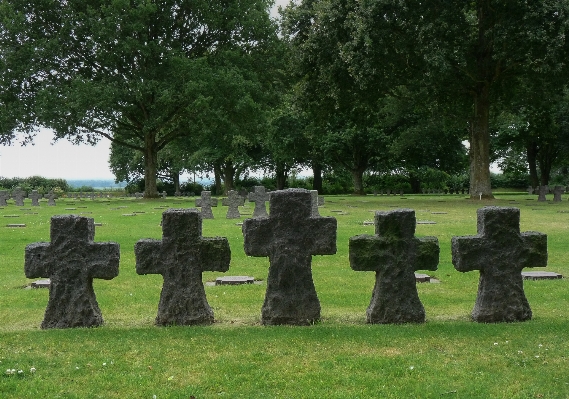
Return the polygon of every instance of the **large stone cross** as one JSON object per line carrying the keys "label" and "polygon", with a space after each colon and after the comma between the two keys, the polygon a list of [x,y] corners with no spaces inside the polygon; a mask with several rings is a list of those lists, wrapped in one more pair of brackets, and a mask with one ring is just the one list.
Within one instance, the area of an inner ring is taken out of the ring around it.
{"label": "large stone cross", "polygon": [[269,201],[269,193],[266,192],[264,186],[254,186],[254,192],[248,194],[248,199],[250,202],[254,202],[255,205],[253,213],[253,218],[268,217],[268,214],[266,210],[266,201]]}
{"label": "large stone cross", "polygon": [[202,281],[202,271],[217,271],[224,272],[229,269],[231,254],[227,238],[218,237],[212,238],[202,238],[202,217],[197,209],[169,209],[163,213],[162,218],[163,235],[162,240],[145,239],[138,241],[135,245],[136,269],[137,274],[161,274],[164,280],[156,320],[156,325],[184,325],[209,324],[214,321],[214,314],[207,301]]}
{"label": "large stone cross", "polygon": [[201,191],[201,198],[196,198],[195,203],[196,207],[201,207],[201,213],[202,219],[213,219],[214,217],[211,207],[217,207],[218,200],[211,197],[211,191]]}
{"label": "large stone cross", "polygon": [[29,278],[50,278],[49,299],[41,329],[52,328],[91,327],[103,325],[103,319],[95,295],[92,284],[94,278],[110,280],[118,275],[119,268],[120,248],[118,243],[111,242],[105,243],[93,243],[95,232],[94,219],[72,215],[52,216],[50,231],[51,243],[42,242],[30,244],[25,249],[25,275]]}
{"label": "large stone cross", "polygon": [[303,188],[271,192],[269,207],[270,213],[268,218],[245,219],[242,229],[244,236],[244,249],[247,256],[269,257],[270,265],[265,299],[262,309],[262,323],[266,325],[284,324],[299,325],[308,325],[320,320],[320,305],[312,278],[311,261],[313,255],[331,255],[336,253],[336,242],[337,220],[331,217],[311,217],[311,193]]}
{"label": "large stone cross", "polygon": [[240,196],[238,192],[234,190],[229,190],[227,198],[223,198],[222,203],[223,206],[227,206],[228,210],[226,216],[227,219],[233,219],[241,217],[238,207],[244,205],[244,197]]}
{"label": "large stone cross", "polygon": [[503,207],[486,207],[477,210],[477,236],[452,237],[451,243],[452,251],[452,263],[457,270],[463,272],[479,270],[480,274],[477,299],[472,314],[473,321],[482,322],[504,322],[523,321],[531,319],[532,313],[524,292],[521,272],[524,267],[544,267],[547,263],[547,235],[536,232],[530,232],[520,233],[520,212],[519,208]]}
{"label": "large stone cross", "polygon": [[7,206],[7,200],[10,199],[10,195],[7,190],[4,190],[0,191],[0,206]]}
{"label": "large stone cross", "polygon": [[400,209],[386,212],[376,211],[375,216],[375,235],[362,235],[351,237],[349,241],[349,257],[351,269],[358,271],[376,271],[375,283],[370,304],[367,310],[367,323],[421,323],[425,321],[425,310],[418,296],[414,271],[420,270],[437,270],[439,259],[439,246],[437,237],[426,237],[418,238],[414,237],[416,224],[415,212],[411,209]]}
{"label": "large stone cross", "polygon": [[24,206],[24,199],[26,195],[25,191],[23,191],[20,187],[16,187],[12,193],[12,197],[15,201],[16,206]]}
{"label": "large stone cross", "polygon": [[32,201],[32,206],[39,206],[39,199],[43,198],[42,197],[42,195],[37,191],[39,190],[32,190],[32,191],[28,196]]}

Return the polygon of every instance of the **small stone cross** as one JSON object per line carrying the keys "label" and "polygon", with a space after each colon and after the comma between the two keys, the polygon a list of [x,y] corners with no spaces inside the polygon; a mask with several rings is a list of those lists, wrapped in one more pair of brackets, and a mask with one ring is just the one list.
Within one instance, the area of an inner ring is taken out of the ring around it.
{"label": "small stone cross", "polygon": [[214,217],[211,207],[217,207],[218,200],[216,198],[212,198],[210,191],[201,191],[201,197],[196,199],[195,202],[196,207],[201,207],[201,213],[202,219],[213,219]]}
{"label": "small stone cross", "polygon": [[228,210],[226,216],[227,219],[233,219],[241,217],[238,207],[244,205],[244,197],[240,196],[238,192],[234,190],[230,190],[228,193],[228,197],[222,199],[222,206],[228,206]]}
{"label": "small stone cross", "polygon": [[169,209],[162,214],[163,241],[148,239],[139,240],[135,245],[136,269],[137,274],[161,274],[164,280],[156,320],[156,325],[182,325],[211,324],[214,320],[214,314],[207,301],[202,281],[202,271],[217,271],[224,272],[229,269],[231,254],[227,238],[218,237],[212,238],[202,238],[202,217],[197,209]]}
{"label": "small stone cross", "polygon": [[20,187],[16,187],[12,193],[12,197],[15,201],[16,206],[24,206],[24,199],[26,195],[26,194]]}
{"label": "small stone cross", "polygon": [[562,195],[565,191],[563,186],[555,186],[553,192],[554,195],[553,202],[561,202],[562,200]]}
{"label": "small stone cross", "polygon": [[527,189],[526,188],[528,194],[530,195],[534,194],[534,188],[532,186],[528,186]]}
{"label": "small stone cross", "polygon": [[253,214],[253,218],[268,217],[268,214],[266,210],[266,201],[269,201],[269,193],[266,192],[264,186],[254,186],[254,192],[248,194],[248,200],[255,203]]}
{"label": "small stone cross", "polygon": [[376,271],[375,283],[370,304],[367,310],[367,321],[374,324],[383,323],[421,323],[425,321],[425,310],[418,296],[414,271],[420,270],[437,270],[439,259],[439,246],[437,237],[426,237],[418,238],[414,237],[416,225],[415,211],[411,209],[400,209],[386,212],[376,211],[375,216],[375,235],[362,235],[351,237],[349,241],[349,256],[351,269],[358,271]]}
{"label": "small stone cross", "polygon": [[119,244],[114,242],[100,243],[93,242],[95,232],[94,219],[72,215],[52,216],[50,231],[51,243],[41,242],[30,244],[25,248],[25,274],[27,278],[50,278],[49,299],[41,327],[42,329],[53,328],[92,327],[103,325],[103,319],[93,289],[93,279],[97,278],[109,280],[117,276],[119,269],[120,248]]}
{"label": "small stone cross", "polygon": [[10,195],[7,190],[4,190],[0,191],[0,206],[7,206],[7,200],[10,199]]}
{"label": "small stone cross", "polygon": [[43,198],[41,194],[39,194],[38,190],[32,190],[32,191],[28,196],[32,201],[32,206],[39,206],[39,199]]}
{"label": "small stone cross", "polygon": [[539,186],[538,191],[539,189],[538,201],[542,202],[546,201],[546,195],[548,192],[548,186]]}
{"label": "small stone cross", "polygon": [[161,195],[163,199],[166,199],[167,198],[167,194],[166,191],[164,191],[159,195]]}
{"label": "small stone cross", "polygon": [[301,188],[271,192],[269,205],[270,213],[268,218],[254,218],[245,220],[242,227],[245,253],[249,256],[268,257],[270,263],[265,300],[262,309],[262,323],[266,325],[286,324],[295,325],[310,325],[320,319],[320,305],[312,278],[311,261],[313,255],[331,255],[336,253],[336,242],[337,220],[331,217],[311,217],[311,193]]}
{"label": "small stone cross", "polygon": [[55,198],[56,200],[57,196],[54,194],[53,190],[50,190],[48,194],[44,196],[48,199],[48,206],[56,206]]}
{"label": "small stone cross", "polygon": [[547,235],[536,232],[530,232],[520,233],[520,212],[519,208],[503,207],[486,207],[477,210],[477,236],[452,237],[451,243],[452,253],[452,262],[456,270],[463,272],[475,270],[480,270],[480,276],[478,294],[472,314],[473,321],[481,322],[506,322],[523,321],[531,319],[532,313],[524,292],[521,272],[524,267],[544,267],[547,263]]}

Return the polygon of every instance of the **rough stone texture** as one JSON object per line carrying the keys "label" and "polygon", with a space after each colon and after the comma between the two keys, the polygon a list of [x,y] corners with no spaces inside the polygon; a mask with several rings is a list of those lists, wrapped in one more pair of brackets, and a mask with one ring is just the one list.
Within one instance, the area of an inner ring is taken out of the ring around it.
{"label": "rough stone texture", "polygon": [[207,301],[202,281],[202,271],[217,271],[224,272],[229,269],[231,254],[228,240],[222,237],[208,238],[202,237],[202,218],[198,209],[169,209],[163,213],[162,218],[163,235],[162,240],[144,239],[138,241],[135,245],[136,269],[137,274],[161,274],[164,280],[159,303],[157,316],[155,321],[156,325],[186,325],[211,324],[214,320],[214,314]]}
{"label": "rough stone texture", "polygon": [[253,213],[253,218],[268,217],[268,214],[266,210],[266,201],[269,201],[269,195],[266,191],[264,186],[254,186],[254,192],[248,194],[248,199],[250,202],[254,202],[255,205]]}
{"label": "rough stone texture", "polygon": [[226,216],[227,219],[235,219],[241,217],[238,207],[244,205],[245,198],[241,196],[238,192],[234,190],[230,190],[228,193],[228,197],[222,199],[222,205],[228,207],[228,210]]}
{"label": "rough stone texture", "polygon": [[202,219],[213,219],[214,217],[211,207],[217,207],[218,200],[211,197],[211,191],[201,191],[201,197],[195,200],[195,206],[201,208],[201,215]]}
{"label": "rough stone texture", "polygon": [[103,324],[103,319],[95,295],[92,283],[94,278],[110,280],[118,275],[119,267],[120,248],[118,243],[111,242],[105,243],[93,243],[95,232],[94,219],[72,215],[63,215],[51,217],[50,243],[41,242],[28,245],[25,251],[25,275],[29,278],[49,278],[51,282],[48,302],[41,328],[95,327]]}
{"label": "rough stone texture", "polygon": [[546,201],[546,195],[548,192],[548,186],[539,186],[538,190],[538,201],[542,202]]}
{"label": "rough stone texture", "polygon": [[56,206],[55,198],[56,200],[57,196],[54,194],[53,190],[50,190],[48,194],[45,196],[48,200],[48,206]]}
{"label": "rough stone texture", "polygon": [[39,206],[39,199],[41,199],[42,195],[37,191],[39,190],[32,190],[32,191],[28,196],[32,201],[32,206]]}
{"label": "rough stone texture", "polygon": [[318,191],[316,190],[310,190],[311,198],[311,216],[314,217],[318,217],[320,216],[318,208]]}
{"label": "rough stone texture", "polygon": [[554,195],[553,202],[561,202],[562,200],[562,195],[565,191],[563,186],[555,186],[553,192]]}
{"label": "rough stone texture", "polygon": [[272,192],[269,204],[270,214],[268,218],[246,219],[242,227],[244,238],[244,249],[247,256],[269,257],[270,265],[265,299],[262,309],[262,323],[266,325],[288,324],[293,325],[310,325],[320,319],[320,305],[312,278],[311,263],[312,255],[331,255],[336,253],[336,242],[337,220],[331,217],[311,217],[311,193],[303,189],[291,189]]}
{"label": "rough stone texture", "polygon": [[7,190],[4,190],[0,191],[0,206],[7,206],[7,200],[10,199],[10,195]]}
{"label": "rough stone texture", "polygon": [[24,206],[24,199],[26,196],[26,192],[24,191],[19,187],[16,187],[12,193],[12,197],[15,201],[16,206]]}
{"label": "rough stone texture", "polygon": [[414,237],[416,224],[415,212],[411,209],[400,209],[386,212],[377,211],[375,215],[375,235],[362,235],[351,237],[349,243],[349,256],[351,268],[357,271],[375,271],[377,276],[370,304],[367,310],[367,323],[421,323],[425,321],[425,310],[418,296],[416,285],[415,270],[437,270],[439,259],[439,245],[436,237],[428,237],[418,238]]}
{"label": "rough stone texture", "polygon": [[477,236],[453,237],[451,241],[452,251],[452,263],[457,270],[463,272],[475,270],[480,270],[480,276],[477,299],[472,314],[473,321],[482,322],[506,322],[523,321],[531,319],[532,313],[524,292],[521,272],[524,267],[544,267],[547,263],[547,235],[536,232],[530,232],[520,233],[519,225],[520,221],[520,212],[519,208],[503,207],[486,207],[477,210]]}

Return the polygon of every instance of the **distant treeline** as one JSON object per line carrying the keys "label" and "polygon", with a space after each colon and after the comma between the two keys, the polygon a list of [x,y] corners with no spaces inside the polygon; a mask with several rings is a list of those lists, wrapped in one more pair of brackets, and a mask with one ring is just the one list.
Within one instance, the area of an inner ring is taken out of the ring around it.
{"label": "distant treeline", "polygon": [[11,190],[17,187],[19,187],[26,191],[37,190],[43,194],[47,193],[51,190],[62,192],[81,191],[85,192],[94,191],[97,189],[115,189],[124,188],[124,183],[115,184],[113,180],[72,180],[68,181],[64,179],[51,179],[38,176],[31,176],[33,177],[21,178],[10,178],[0,177],[0,189],[5,190]]}

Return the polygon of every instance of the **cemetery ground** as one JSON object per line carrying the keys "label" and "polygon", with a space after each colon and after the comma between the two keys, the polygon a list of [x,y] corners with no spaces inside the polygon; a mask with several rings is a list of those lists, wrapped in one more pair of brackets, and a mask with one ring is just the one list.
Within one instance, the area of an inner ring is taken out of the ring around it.
{"label": "cemetery ground", "polygon": [[[497,193],[494,201],[471,201],[460,195],[375,196],[327,196],[319,214],[338,218],[337,255],[312,257],[313,278],[322,308],[322,321],[310,327],[264,327],[260,323],[269,259],[245,256],[240,223],[253,212],[253,203],[240,208],[241,219],[225,219],[226,207],[213,208],[215,219],[203,220],[203,237],[227,236],[232,254],[230,270],[224,274],[254,276],[258,283],[235,286],[210,284],[225,273],[203,272],[207,300],[215,312],[216,322],[210,326],[188,327],[154,327],[162,280],[161,275],[137,275],[135,270],[134,243],[142,238],[161,239],[161,212],[168,208],[194,208],[194,199],[137,200],[133,199],[91,200],[57,200],[57,206],[48,207],[44,199],[37,208],[27,198],[24,207],[15,206],[12,200],[0,212],[0,398],[215,398],[219,397],[354,398],[569,398],[569,280],[525,280],[524,285],[534,318],[524,323],[482,324],[471,322],[470,315],[476,298],[479,272],[456,272],[451,262],[450,237],[476,234],[476,209],[484,205],[513,206],[521,209],[521,231],[538,231],[548,235],[548,269],[569,276],[569,201],[538,203],[536,196]],[[105,321],[104,327],[90,328],[40,330],[49,290],[24,288],[32,282],[24,276],[24,250],[27,244],[49,240],[50,216],[57,214],[84,214],[97,222],[95,242],[120,242],[121,250],[119,276],[110,281],[94,280],[95,293]],[[435,224],[417,224],[416,236],[437,236],[441,247],[438,271],[426,272],[440,282],[418,284],[418,292],[426,311],[426,324],[387,325],[366,325],[366,311],[374,284],[374,272],[352,272],[348,258],[348,241],[351,236],[374,233],[374,225],[363,225],[374,218],[373,210],[389,210],[398,207],[415,209],[417,222],[430,221]],[[23,224],[27,227],[4,227],[9,224]]]}

